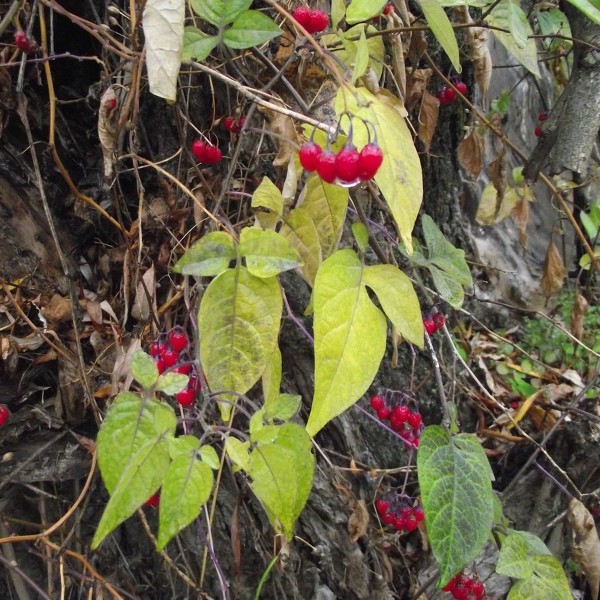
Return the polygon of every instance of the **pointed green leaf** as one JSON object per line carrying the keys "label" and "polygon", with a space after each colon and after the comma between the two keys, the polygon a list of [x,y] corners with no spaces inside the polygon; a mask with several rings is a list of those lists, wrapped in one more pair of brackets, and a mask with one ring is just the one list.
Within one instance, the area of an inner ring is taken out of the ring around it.
{"label": "pointed green leaf", "polygon": [[236,438],[232,437],[227,437],[225,444],[225,448],[228,456],[233,463],[245,471],[247,471],[249,467],[249,442],[242,442]]}
{"label": "pointed green leaf", "polygon": [[368,246],[369,235],[367,229],[363,223],[352,223],[352,232],[360,252],[364,254]]}
{"label": "pointed green leaf", "polygon": [[247,10],[239,15],[235,20],[230,28],[226,29],[223,35],[223,42],[229,47],[235,49],[243,49],[262,44],[282,34],[282,32],[278,25],[267,15],[257,10]]}
{"label": "pointed green leaf", "polygon": [[313,295],[314,306],[315,360],[315,389],[312,407],[306,429],[312,437],[327,423],[357,401],[366,391],[373,381],[385,352],[387,326],[385,318],[381,311],[373,305],[364,286],[363,277],[363,265],[353,250],[342,250],[335,253],[323,263],[317,274]]}
{"label": "pointed green leaf", "polygon": [[394,265],[374,265],[364,268],[364,283],[374,291],[378,298],[385,313],[397,330],[405,339],[421,348],[424,346],[424,328],[420,304],[412,283],[408,277]]}
{"label": "pointed green leaf", "polygon": [[202,506],[208,501],[213,484],[213,476],[211,468],[199,459],[195,451],[186,455],[177,456],[170,465],[163,480],[161,492],[161,500],[159,514],[159,532],[157,542],[157,550],[161,551],[173,537],[193,521],[200,513]]}
{"label": "pointed green leaf", "polygon": [[582,12],[592,21],[600,25],[600,2],[596,1],[592,2],[588,0],[567,0],[574,6]]}
{"label": "pointed green leaf", "polygon": [[265,427],[263,422],[265,414],[265,410],[264,407],[254,413],[250,419],[249,424],[249,430],[250,438],[254,443],[256,440],[256,436],[259,434],[257,433]]}
{"label": "pointed green leaf", "polygon": [[[243,395],[257,382],[268,364],[277,342],[282,310],[282,296],[278,281],[274,278],[262,279],[253,276],[243,267],[225,271],[211,282],[203,295],[198,316],[201,361],[211,390],[235,391]],[[223,420],[228,418],[231,406],[225,404],[222,412]]]}
{"label": "pointed green leaf", "polygon": [[194,27],[188,27],[184,28],[183,43],[182,62],[188,62],[194,60],[201,62],[205,60],[219,43],[220,37],[216,35],[209,35]]}
{"label": "pointed green leaf", "polygon": [[187,375],[171,372],[160,375],[155,387],[156,391],[161,391],[168,395],[174,395],[186,388],[188,384],[189,378]]}
{"label": "pointed green leaf", "polygon": [[176,263],[173,269],[176,273],[180,273],[185,275],[204,276],[215,276],[221,273],[228,268],[230,262],[236,258],[236,251],[233,238],[226,232],[219,231],[209,233],[193,244]]}
{"label": "pointed green leaf", "polygon": [[149,440],[153,440],[164,433],[168,436],[174,436],[176,424],[176,416],[172,408],[164,403],[160,403],[153,398],[144,400],[137,395],[129,392],[122,392],[115,399],[109,409],[100,429],[97,440],[99,468],[107,490],[112,494],[127,465],[131,463],[139,451]]}
{"label": "pointed green leaf", "polygon": [[254,449],[250,456],[248,473],[252,480],[251,487],[264,506],[275,529],[283,532],[287,540],[292,540],[295,523],[305,505],[311,490],[314,471],[314,457],[311,451],[311,441],[305,430],[296,424],[287,424],[277,428],[279,433],[273,443],[261,444]]}
{"label": "pointed green leaf", "polygon": [[198,449],[199,445],[199,439],[192,435],[181,435],[180,437],[167,439],[171,460],[181,455],[187,456]]}
{"label": "pointed green leaf", "polygon": [[457,40],[452,25],[439,0],[417,0],[422,9],[427,22],[432,32],[450,59],[455,69],[459,74],[462,71]]}
{"label": "pointed green leaf", "polygon": [[375,129],[377,141],[383,152],[384,160],[375,177],[376,182],[392,214],[408,253],[412,253],[412,232],[423,197],[422,171],[419,157],[405,119],[402,115],[407,113],[400,101],[383,90],[376,96],[363,87],[354,90],[354,94],[345,88],[340,88],[336,100],[336,112],[338,116],[347,111],[354,115],[353,142],[360,149],[373,139],[373,135],[359,119],[365,120]]}
{"label": "pointed green leaf", "polygon": [[293,209],[285,219],[280,232],[295,247],[302,259],[304,264],[301,270],[302,277],[312,286],[320,263],[325,259],[336,249],[342,233],[348,201],[348,190],[339,186],[325,183],[316,175],[312,175],[307,179],[305,187],[300,196],[297,207]]}
{"label": "pointed green leaf", "polygon": [[95,550],[104,538],[129,517],[149,498],[157,491],[169,466],[170,460],[168,445],[163,434],[156,434],[154,438],[147,441],[132,458],[128,463],[111,495],[110,499],[105,509],[93,539],[91,547]]}
{"label": "pointed green leaf", "polygon": [[368,20],[381,14],[388,0],[352,0],[346,11],[346,21],[350,24],[354,24]]}
{"label": "pointed green leaf", "polygon": [[301,396],[293,394],[281,394],[276,397],[268,404],[265,405],[266,412],[266,416],[270,419],[288,420],[294,417],[300,409],[301,403]]}
{"label": "pointed green leaf", "polygon": [[427,531],[434,555],[440,566],[441,577],[440,588],[444,585],[478,555],[488,539],[492,527],[494,512],[494,496],[491,485],[491,471],[486,455],[475,435],[461,434],[452,437],[441,426],[427,426],[421,437],[417,459],[418,478],[426,517]]}
{"label": "pointed green leaf", "polygon": [[270,402],[277,398],[279,395],[282,373],[282,356],[278,345],[276,345],[266,368],[262,376],[262,390],[265,407],[269,406]]}
{"label": "pointed green leaf", "polygon": [[211,445],[205,445],[200,448],[199,452],[202,459],[208,466],[214,470],[218,470],[220,467],[220,460],[218,455],[216,451]]}
{"label": "pointed green leaf", "polygon": [[541,539],[534,535],[528,532],[522,531],[511,530],[508,535],[503,541],[496,569],[499,574],[518,579],[526,579],[533,576],[534,572],[532,560],[536,555],[549,555],[551,554]]}
{"label": "pointed green leaf", "polygon": [[192,9],[202,18],[217,27],[221,27],[234,21],[237,17],[251,6],[253,0],[191,0]]}
{"label": "pointed green leaf", "polygon": [[156,383],[159,377],[159,372],[156,363],[153,358],[140,349],[133,353],[130,366],[132,373],[134,379],[146,390],[152,388]]}
{"label": "pointed green leaf", "polygon": [[279,216],[283,215],[283,198],[281,192],[273,182],[267,177],[263,177],[261,182],[252,195],[252,200],[251,204],[252,208],[266,208],[273,212]]}
{"label": "pointed green leaf", "polygon": [[462,305],[464,301],[464,290],[461,284],[457,282],[455,278],[449,275],[445,272],[430,264],[427,267],[432,276],[435,288],[443,299],[458,310]]}
{"label": "pointed green leaf", "polygon": [[247,269],[252,275],[262,278],[272,277],[284,271],[293,269],[303,264],[297,251],[285,237],[271,230],[264,230],[257,228],[243,228],[240,235],[239,254],[245,258]]}

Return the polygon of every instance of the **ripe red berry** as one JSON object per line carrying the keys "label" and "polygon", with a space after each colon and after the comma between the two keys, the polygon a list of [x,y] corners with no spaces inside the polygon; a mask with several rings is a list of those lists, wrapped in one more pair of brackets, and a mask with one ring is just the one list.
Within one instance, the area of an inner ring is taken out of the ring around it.
{"label": "ripe red berry", "polygon": [[239,134],[241,131],[245,123],[246,119],[243,115],[240,118],[235,121],[231,130],[231,132],[235,134]]}
{"label": "ripe red berry", "polygon": [[391,525],[395,522],[396,518],[396,517],[393,513],[387,512],[381,516],[381,519],[384,525]]}
{"label": "ripe red berry", "polygon": [[392,12],[393,12],[395,7],[394,6],[393,2],[388,2],[385,6],[383,10],[383,15],[387,16],[388,15]]}
{"label": "ripe red berry", "polygon": [[152,496],[145,502],[145,506],[150,507],[158,507],[160,503],[160,494],[157,492]]}
{"label": "ripe red berry", "polygon": [[470,592],[477,600],[482,599],[485,594],[485,589],[484,585],[481,581],[477,580],[473,580],[471,586]]}
{"label": "ripe red berry", "polygon": [[231,132],[233,128],[235,125],[235,117],[231,116],[228,116],[223,119],[222,124],[223,126],[226,130]]}
{"label": "ripe red berry", "polygon": [[548,117],[548,114],[545,112],[540,112],[538,116],[538,120],[541,122],[546,121]]}
{"label": "ripe red berry", "polygon": [[409,516],[405,518],[405,527],[404,527],[407,532],[411,532],[418,528],[418,522],[413,512]]}
{"label": "ripe red berry", "polygon": [[156,366],[158,370],[159,374],[162,374],[168,367],[163,358],[162,357],[157,360],[156,361]]}
{"label": "ripe red berry", "polygon": [[427,318],[423,320],[424,327],[427,334],[432,335],[436,330],[436,326],[432,318]]}
{"label": "ripe red berry", "polygon": [[179,404],[184,407],[190,406],[194,403],[196,396],[196,392],[188,387],[176,394],[176,399]]}
{"label": "ripe red berry", "polygon": [[36,52],[38,50],[38,46],[36,42],[28,37],[24,31],[20,30],[14,33],[14,41],[16,46],[25,53],[27,54]]}
{"label": "ripe red berry", "polygon": [[194,372],[190,377],[188,384],[188,389],[190,389],[196,392],[201,389],[201,384],[198,375]]}
{"label": "ripe red berry", "polygon": [[320,10],[311,10],[309,17],[308,25],[305,27],[309,33],[317,33],[325,30],[329,25],[329,16],[324,12]]}
{"label": "ripe red berry", "polygon": [[359,164],[360,156],[356,148],[350,145],[347,145],[339,151],[336,156],[335,169],[337,178],[343,182],[349,183],[357,181],[358,177]]}
{"label": "ripe red berry", "polygon": [[423,509],[421,506],[418,506],[413,509],[413,513],[418,523],[424,521],[425,517]]}
{"label": "ripe red berry", "polygon": [[358,176],[362,181],[366,181],[375,176],[383,161],[383,153],[380,147],[376,143],[371,143],[364,146],[359,154],[358,169]]}
{"label": "ripe red berry", "polygon": [[392,411],[390,410],[392,409],[387,406],[385,406],[377,410],[378,419],[382,420],[386,420],[389,418]]}
{"label": "ripe red berry", "polygon": [[534,134],[536,137],[540,137],[543,135],[543,131],[541,127],[540,126],[536,126],[534,130]]}
{"label": "ripe red berry", "polygon": [[392,416],[394,416],[402,423],[406,422],[411,413],[409,407],[405,405],[401,405],[394,408],[392,412]]}
{"label": "ripe red berry", "polygon": [[10,415],[10,412],[8,408],[4,405],[0,405],[0,427],[1,427],[5,424],[8,419]]}
{"label": "ripe red berry", "polygon": [[173,366],[178,362],[179,358],[179,352],[173,349],[174,348],[169,348],[162,354],[161,359],[162,362],[167,369]]}
{"label": "ripe red berry", "polygon": [[387,511],[390,503],[382,498],[378,498],[375,502],[375,506],[377,511],[380,515],[384,515]]}
{"label": "ripe red berry", "polygon": [[196,139],[192,144],[192,152],[197,160],[203,163],[206,155],[206,143],[200,139]]}
{"label": "ripe red berry", "polygon": [[406,526],[406,519],[404,515],[400,514],[396,515],[392,524],[396,530],[401,531],[405,530]]}
{"label": "ripe red berry", "polygon": [[106,108],[110,111],[114,110],[117,107],[118,103],[117,99],[113,97],[114,98],[109,98],[105,103]]}
{"label": "ripe red berry", "polygon": [[317,144],[313,142],[309,142],[302,145],[299,151],[299,159],[303,168],[308,171],[313,171],[317,170],[319,159],[322,153],[322,148]]}
{"label": "ripe red berry", "polygon": [[443,87],[441,91],[438,92],[437,97],[440,102],[441,106],[449,105],[454,103],[456,99],[456,95],[455,91],[451,88],[447,87]]}
{"label": "ripe red berry", "polygon": [[468,88],[466,84],[462,81],[458,81],[455,85],[456,89],[464,96],[466,96],[468,92]]}
{"label": "ripe red berry", "polygon": [[294,19],[303,27],[308,30],[309,26],[311,10],[305,6],[300,6],[294,10],[293,15]]}
{"label": "ripe red berry", "polygon": [[370,402],[370,406],[377,412],[380,408],[385,407],[385,400],[383,396],[376,394],[371,397]]}
{"label": "ripe red berry", "polygon": [[206,145],[205,157],[204,162],[207,164],[212,165],[216,164],[220,162],[222,158],[222,153],[220,149],[216,146],[212,145]]}
{"label": "ripe red berry", "polygon": [[422,422],[422,418],[419,412],[411,412],[407,418],[407,422],[414,431],[418,430]]}
{"label": "ripe red berry", "polygon": [[328,183],[333,183],[336,178],[336,171],[335,167],[336,159],[336,155],[329,150],[324,150],[321,154],[318,159],[317,169],[316,169],[321,179]]}
{"label": "ripe red berry", "polygon": [[192,369],[192,364],[190,363],[183,363],[173,368],[173,372],[181,374],[188,375],[191,373]]}
{"label": "ripe red berry", "polygon": [[156,359],[160,356],[161,350],[161,345],[158,341],[154,341],[151,346],[150,349],[150,353],[152,357]]}
{"label": "ripe red berry", "polygon": [[448,582],[442,589],[442,591],[447,591],[445,592],[453,593],[453,592],[456,587],[456,585],[460,576],[460,574],[449,581]]}
{"label": "ripe red berry", "polygon": [[172,349],[178,352],[181,352],[186,349],[189,343],[188,337],[181,327],[177,327],[172,330],[169,334],[169,343]]}

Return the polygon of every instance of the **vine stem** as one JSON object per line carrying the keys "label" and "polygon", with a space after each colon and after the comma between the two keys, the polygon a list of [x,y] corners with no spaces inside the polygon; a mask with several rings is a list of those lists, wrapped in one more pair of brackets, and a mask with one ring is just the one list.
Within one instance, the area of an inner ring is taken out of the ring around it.
{"label": "vine stem", "polygon": [[444,415],[442,425],[448,430],[450,429],[451,421],[450,412],[441,375],[441,371],[438,359],[431,338],[426,331],[424,333],[427,346],[430,354],[434,369],[435,378]]}

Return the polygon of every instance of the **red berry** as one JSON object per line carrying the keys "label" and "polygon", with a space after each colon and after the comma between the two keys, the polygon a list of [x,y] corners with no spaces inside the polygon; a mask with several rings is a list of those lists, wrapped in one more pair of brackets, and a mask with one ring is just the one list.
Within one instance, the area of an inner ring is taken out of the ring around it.
{"label": "red berry", "polygon": [[413,512],[411,515],[405,518],[405,527],[404,527],[406,531],[411,532],[418,528],[418,522]]}
{"label": "red berry", "polygon": [[391,412],[392,412],[390,407],[384,406],[377,411],[378,418],[381,420],[385,420],[389,419]]}
{"label": "red berry", "polygon": [[445,316],[443,313],[439,312],[433,314],[432,318],[436,328],[435,331],[439,330],[441,328],[445,325],[446,321]]}
{"label": "red berry", "polygon": [[1,427],[5,424],[8,419],[10,415],[10,412],[8,408],[4,405],[0,405],[0,427]]}
{"label": "red berry", "polygon": [[422,506],[418,506],[414,508],[413,513],[418,523],[419,522],[423,522],[425,518],[424,512]]}
{"label": "red berry", "polygon": [[179,404],[184,407],[188,407],[194,403],[196,396],[196,392],[188,387],[176,394],[176,399]]}
{"label": "red berry", "polygon": [[244,116],[241,116],[240,118],[235,121],[231,130],[231,132],[235,134],[239,134],[241,131],[244,125],[246,120]]}
{"label": "red berry", "polygon": [[402,423],[406,422],[411,412],[408,406],[404,405],[401,405],[394,408],[392,412],[392,416],[396,416],[397,419]]}
{"label": "red berry", "polygon": [[407,418],[407,422],[413,430],[418,430],[422,422],[422,418],[419,412],[411,412]]}
{"label": "red berry", "polygon": [[322,148],[317,144],[313,142],[309,142],[304,144],[303,144],[299,151],[299,159],[303,168],[308,171],[313,171],[317,170],[319,159],[322,153]]}
{"label": "red berry", "polygon": [[540,112],[538,116],[538,120],[541,122],[546,121],[548,117],[548,114],[545,112]]}
{"label": "red berry", "polygon": [[172,330],[169,335],[169,343],[172,349],[181,352],[187,348],[189,341],[188,337],[181,327],[179,327]]}
{"label": "red berry", "polygon": [[447,591],[445,592],[453,593],[453,592],[456,587],[456,585],[460,576],[460,574],[449,581],[442,589],[442,591]]}
{"label": "red berry", "polygon": [[308,30],[309,26],[311,10],[305,6],[300,6],[294,10],[293,15],[294,19],[301,25]]}
{"label": "red berry", "polygon": [[540,137],[543,135],[543,131],[541,127],[540,126],[536,126],[534,130],[534,134],[536,137]]}
{"label": "red berry", "polygon": [[384,515],[387,511],[390,503],[382,498],[378,498],[375,502],[375,506],[377,511],[380,515]]}
{"label": "red berry", "polygon": [[191,375],[191,376],[188,383],[188,389],[190,389],[196,392],[201,389],[201,384],[197,374],[195,373]]}
{"label": "red berry", "polygon": [[20,30],[14,33],[14,41],[16,46],[25,53],[27,54],[36,52],[38,50],[38,46],[36,42],[28,37],[24,31]]}
{"label": "red berry", "polygon": [[192,144],[192,152],[197,160],[200,162],[204,162],[206,155],[206,150],[207,146],[205,142],[197,138]]}
{"label": "red berry", "polygon": [[383,10],[383,15],[387,16],[388,15],[392,12],[393,12],[395,7],[394,6],[393,2],[388,2],[385,6]]}
{"label": "red berry", "polygon": [[212,165],[216,164],[220,162],[222,158],[222,153],[220,149],[216,146],[212,145],[206,145],[206,151],[204,162],[207,164]]}
{"label": "red berry", "polygon": [[376,411],[377,411],[382,408],[385,407],[385,399],[380,395],[376,395],[371,396],[370,402],[370,406]]}
{"label": "red berry", "polygon": [[362,181],[366,181],[375,176],[383,161],[383,153],[380,147],[376,143],[371,143],[364,146],[359,154],[358,167],[358,176]]}
{"label": "red berry", "polygon": [[519,407],[519,402],[517,401],[512,401],[510,404],[510,405],[513,410],[517,410]]}
{"label": "red berry", "polygon": [[381,518],[382,522],[386,525],[391,525],[395,522],[396,518],[396,517],[393,513],[387,512],[381,516]]}
{"label": "red berry", "polygon": [[436,330],[436,326],[433,320],[434,319],[427,318],[422,320],[424,321],[423,322],[425,330],[426,330],[427,334],[432,335]]}
{"label": "red berry", "polygon": [[333,183],[336,178],[336,171],[335,167],[336,159],[336,155],[329,150],[324,150],[321,154],[318,159],[317,169],[316,169],[321,179],[328,183]]}
{"label": "red berry", "polygon": [[173,368],[173,372],[181,374],[188,375],[191,373],[192,369],[192,364],[190,363],[183,363]]}
{"label": "red berry", "polygon": [[179,352],[171,348],[169,348],[162,354],[161,359],[162,362],[166,368],[172,367],[178,362],[179,358]]}
{"label": "red berry", "polygon": [[320,10],[311,10],[310,12],[308,24],[305,26],[306,30],[310,33],[317,33],[325,30],[329,25],[329,16],[324,12]]}
{"label": "red berry", "polygon": [[151,346],[150,351],[151,356],[156,359],[160,356],[161,349],[161,345],[158,341],[154,341]]}
{"label": "red berry", "polygon": [[235,125],[236,119],[232,116],[228,116],[223,119],[222,124],[224,128],[228,131],[232,131]]}
{"label": "red berry", "polygon": [[162,374],[168,367],[163,358],[159,358],[156,362],[156,364],[159,374]]}
{"label": "red berry", "polygon": [[394,528],[399,531],[402,531],[406,529],[406,518],[401,514],[395,516],[393,524]]}
{"label": "red berry", "polygon": [[441,91],[436,95],[442,106],[449,105],[454,103],[456,99],[456,95],[455,91],[451,88],[447,87],[443,87]]}
{"label": "red berry", "polygon": [[160,502],[160,494],[157,492],[152,496],[145,502],[145,506],[152,507],[158,507]]}
{"label": "red berry", "polygon": [[471,594],[475,596],[476,599],[482,599],[485,594],[485,589],[484,585],[481,581],[477,580],[473,580],[471,586]]}
{"label": "red berry", "polygon": [[359,162],[360,156],[356,148],[350,145],[347,145],[339,151],[336,156],[335,169],[337,178],[346,183],[353,182],[358,179]]}
{"label": "red berry", "polygon": [[466,96],[468,92],[468,88],[466,84],[462,81],[458,81],[455,85],[456,89],[464,96]]}

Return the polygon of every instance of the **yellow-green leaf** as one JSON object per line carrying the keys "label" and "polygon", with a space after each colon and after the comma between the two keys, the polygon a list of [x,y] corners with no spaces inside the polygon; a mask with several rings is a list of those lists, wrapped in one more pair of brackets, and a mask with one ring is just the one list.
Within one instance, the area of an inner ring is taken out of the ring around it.
{"label": "yellow-green leaf", "polygon": [[257,228],[243,228],[240,235],[239,254],[245,258],[247,268],[252,275],[262,278],[272,277],[284,271],[294,269],[302,264],[299,253],[285,237],[274,231]]}
{"label": "yellow-green leaf", "polygon": [[267,177],[263,177],[263,179],[252,195],[252,199],[251,204],[252,208],[266,208],[271,211],[280,216],[283,214],[283,206],[284,206],[282,194],[275,184]]}
{"label": "yellow-green leaf", "polygon": [[346,11],[346,19],[349,24],[353,24],[368,20],[381,14],[383,9],[387,2],[387,0],[352,0]]}
{"label": "yellow-green leaf", "polygon": [[190,247],[174,266],[173,271],[186,275],[205,276],[215,276],[227,269],[231,260],[236,259],[236,252],[234,240],[230,234],[222,231],[208,233]]}
{"label": "yellow-green leaf", "polygon": [[449,19],[444,10],[439,0],[417,0],[422,9],[428,24],[432,32],[450,59],[456,71],[460,73],[462,69],[460,62],[459,51],[455,33]]}

